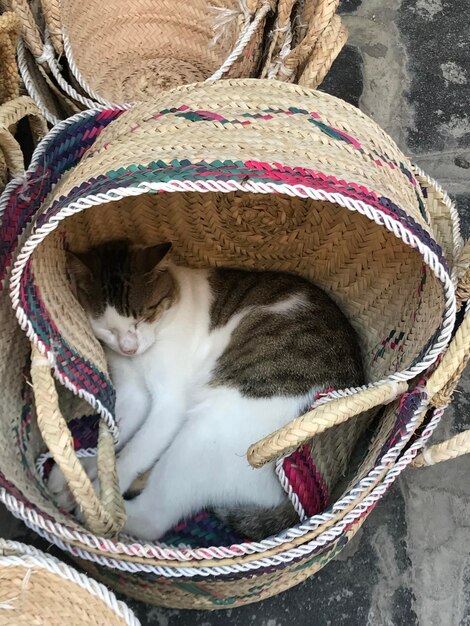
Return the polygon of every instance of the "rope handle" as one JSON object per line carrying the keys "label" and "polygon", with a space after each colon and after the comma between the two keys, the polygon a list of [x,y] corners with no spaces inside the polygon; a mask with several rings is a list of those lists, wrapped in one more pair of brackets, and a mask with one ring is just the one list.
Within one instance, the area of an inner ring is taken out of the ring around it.
{"label": "rope handle", "polygon": [[315,89],[322,81],[347,40],[348,33],[336,11],[340,0],[305,0],[300,16],[294,15],[294,11],[297,5],[293,0],[279,0],[277,8],[277,17],[261,74],[261,78],[267,78],[297,83]]}
{"label": "rope handle", "polygon": [[[458,382],[470,359],[470,307],[467,302],[467,309],[464,317],[439,365],[428,380],[426,387],[431,397],[431,404],[438,408],[446,407],[450,402]],[[456,458],[470,452],[470,429],[456,435],[449,439],[438,444],[431,446],[420,453],[411,464],[415,467],[429,466],[450,459]],[[467,300],[470,293],[470,239],[464,247],[457,261],[460,268],[465,270],[460,279],[457,290],[457,294],[465,294]]]}
{"label": "rope handle", "polygon": [[285,57],[283,74],[294,74],[297,69],[305,62],[312,53],[323,32],[330,24],[337,10],[339,4],[339,0],[319,0],[315,2],[312,0],[305,2],[301,20],[305,26],[306,30],[305,34],[300,43]]}
{"label": "rope handle", "polygon": [[412,467],[420,468],[430,466],[465,455],[470,453],[470,430],[466,430],[439,444],[437,444],[423,450],[412,462]]}
{"label": "rope handle", "polygon": [[24,158],[22,150],[19,144],[13,135],[12,130],[21,119],[28,117],[30,121],[30,127],[35,143],[39,142],[45,135],[48,131],[46,122],[41,115],[39,109],[29,96],[21,96],[0,106],[0,150],[4,157],[8,169],[11,176],[14,177],[21,175],[24,171]]}
{"label": "rope handle", "polygon": [[[259,467],[272,460],[286,454],[320,433],[361,413],[377,406],[391,402],[407,390],[407,383],[402,382],[381,384],[320,405],[271,434],[251,446],[247,452],[248,460],[253,467]],[[463,370],[470,358],[470,315],[468,311],[438,366],[427,381],[426,387],[432,406],[441,407],[447,405]],[[456,289],[458,306],[469,299],[470,291],[470,240],[463,247],[460,237],[457,212],[451,201],[435,181],[416,170],[422,183],[432,188],[443,211],[452,216],[452,256],[457,285]],[[456,440],[455,447],[451,453],[451,441],[439,445],[448,447],[444,454],[457,456],[457,445],[463,451],[463,442],[468,444],[464,453],[470,451],[470,433],[465,433]],[[415,465],[426,464],[421,455],[415,459]],[[433,453],[435,457],[443,447]],[[430,453],[425,454],[429,460]]]}
{"label": "rope handle", "polygon": [[322,404],[301,416],[293,420],[281,428],[251,446],[247,453],[248,462],[254,467],[258,468],[275,459],[285,455],[298,447],[313,437],[364,412],[381,405],[389,404],[406,392],[408,388],[407,382],[388,382],[376,386],[367,388],[347,396],[332,400]]}
{"label": "rope handle", "polygon": [[64,51],[64,47],[62,33],[62,29],[60,17],[61,13],[59,3],[57,0],[41,0],[40,4],[51,42],[59,58],[61,57]]}
{"label": "rope handle", "polygon": [[50,365],[46,357],[42,356],[37,347],[32,346],[31,376],[35,399],[38,426],[44,441],[63,474],[75,500],[83,514],[87,525],[91,532],[99,536],[115,536],[123,527],[125,520],[124,506],[117,479],[113,438],[104,421],[100,422],[97,454],[98,472],[101,500],[97,495],[90,480],[74,450],[73,439],[67,424],[60,410],[58,396]]}
{"label": "rope handle", "polygon": [[344,46],[348,38],[348,32],[338,15],[334,15],[329,23],[320,34],[312,52],[307,61],[303,70],[298,77],[298,84],[309,88],[316,89],[322,82],[332,65],[334,61]]}

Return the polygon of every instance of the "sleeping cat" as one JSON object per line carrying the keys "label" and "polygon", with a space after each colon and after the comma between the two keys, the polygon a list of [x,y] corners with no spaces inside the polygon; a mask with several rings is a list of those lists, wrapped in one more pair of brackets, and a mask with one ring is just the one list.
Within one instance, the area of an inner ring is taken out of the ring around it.
{"label": "sleeping cat", "polygon": [[[256,540],[290,527],[299,521],[275,474],[272,463],[254,471],[245,457],[248,446],[307,410],[318,391],[331,387],[339,389],[365,384],[357,336],[340,310],[324,292],[301,277],[284,273],[220,269],[198,270],[171,264],[170,244],[136,248],[125,241],[114,241],[79,255],[68,254],[68,269],[76,296],[88,315],[93,332],[103,344],[117,396],[116,415],[121,437],[116,462],[121,491],[125,494],[138,476],[150,469],[147,484],[141,493],[126,503],[128,533],[146,540],[156,540],[181,520],[205,508],[213,508],[237,530]],[[51,490],[68,501],[61,472],[57,469],[49,482]]]}

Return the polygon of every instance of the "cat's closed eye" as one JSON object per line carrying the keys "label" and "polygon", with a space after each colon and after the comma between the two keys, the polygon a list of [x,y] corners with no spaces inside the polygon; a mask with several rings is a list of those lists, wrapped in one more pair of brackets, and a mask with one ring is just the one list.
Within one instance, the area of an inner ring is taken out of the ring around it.
{"label": "cat's closed eye", "polygon": [[102,341],[110,345],[115,343],[117,339],[117,333],[109,329],[101,328],[96,328],[95,326],[94,331],[96,336]]}

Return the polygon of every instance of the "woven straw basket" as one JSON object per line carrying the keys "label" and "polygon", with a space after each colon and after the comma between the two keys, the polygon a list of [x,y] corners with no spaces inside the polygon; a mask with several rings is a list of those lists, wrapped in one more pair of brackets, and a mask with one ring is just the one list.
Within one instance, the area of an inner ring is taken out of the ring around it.
{"label": "woven straw basket", "polygon": [[[301,582],[335,557],[359,528],[371,510],[428,439],[441,415],[469,352],[469,317],[460,315],[456,324],[456,308],[468,283],[469,254],[463,250],[456,211],[440,188],[412,165],[378,126],[356,109],[326,94],[275,81],[231,80],[180,87],[124,112],[118,108],[96,108],[59,123],[38,148],[26,176],[12,183],[0,202],[3,229],[0,375],[3,382],[0,422],[0,497],[10,511],[45,538],[68,552],[95,576],[130,596],[161,605],[197,608],[231,607],[263,599]],[[311,411],[250,448],[247,458],[255,468],[286,455],[305,443],[330,492],[329,506],[291,529],[263,541],[203,547],[140,544],[122,535],[116,536],[123,524],[123,510],[114,472],[113,390],[109,381],[104,356],[70,290],[66,277],[64,248],[81,251],[94,244],[125,236],[141,244],[172,240],[178,261],[197,267],[220,266],[286,270],[307,276],[325,288],[339,303],[359,332],[370,385],[366,388],[328,391]],[[90,406],[99,416],[98,461],[101,491],[97,497],[76,456],[67,421],[90,412]],[[35,463],[47,446],[63,471],[86,520],[86,527],[54,505]],[[373,411],[376,416],[375,429],[363,454],[352,466],[349,462],[358,434]],[[349,463],[347,485],[337,476]]]}
{"label": "woven straw basket", "polygon": [[197,81],[244,77],[266,77],[295,82],[314,87],[321,82],[348,37],[346,30],[335,13],[339,0],[220,0],[212,3],[207,0],[142,0],[103,2],[96,0],[40,0],[33,4],[25,0],[2,0],[7,7],[14,10],[21,19],[23,36],[18,49],[22,76],[30,94],[38,104],[48,120],[54,123],[78,110],[104,104],[141,101],[155,96],[162,90]]}
{"label": "woven straw basket", "polygon": [[55,558],[29,546],[17,542],[0,539],[0,625],[5,626],[71,626],[94,625],[99,626],[139,626],[139,622],[127,606],[116,598],[105,586],[82,574]]}

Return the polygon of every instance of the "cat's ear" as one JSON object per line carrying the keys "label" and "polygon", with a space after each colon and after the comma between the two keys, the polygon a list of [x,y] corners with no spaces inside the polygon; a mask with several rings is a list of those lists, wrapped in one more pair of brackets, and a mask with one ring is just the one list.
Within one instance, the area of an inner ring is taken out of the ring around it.
{"label": "cat's ear", "polygon": [[84,255],[78,255],[66,250],[66,259],[68,275],[71,282],[72,289],[76,295],[79,285],[83,290],[93,277],[92,271],[85,262]]}
{"label": "cat's ear", "polygon": [[172,248],[172,244],[168,242],[138,249],[139,265],[140,272],[143,274],[147,274],[152,272],[155,270],[159,271],[167,269],[170,259],[170,252]]}

